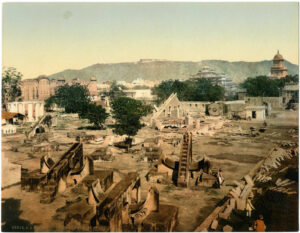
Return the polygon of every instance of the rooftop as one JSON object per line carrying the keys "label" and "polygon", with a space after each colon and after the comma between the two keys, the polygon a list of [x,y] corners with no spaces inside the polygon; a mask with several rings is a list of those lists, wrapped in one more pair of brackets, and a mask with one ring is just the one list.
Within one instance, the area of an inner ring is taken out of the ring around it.
{"label": "rooftop", "polygon": [[274,56],[273,60],[283,60],[283,56],[279,53],[279,50],[278,50],[276,55]]}
{"label": "rooftop", "polygon": [[20,115],[21,116],[25,116],[19,113],[6,112],[2,112],[2,119],[11,119],[15,117],[16,116]]}
{"label": "rooftop", "polygon": [[266,106],[248,106],[244,109],[251,110],[261,110],[266,109]]}

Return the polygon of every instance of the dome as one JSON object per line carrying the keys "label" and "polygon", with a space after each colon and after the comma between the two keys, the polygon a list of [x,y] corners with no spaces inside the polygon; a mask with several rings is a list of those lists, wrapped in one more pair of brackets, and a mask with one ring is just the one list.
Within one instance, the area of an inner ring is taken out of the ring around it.
{"label": "dome", "polygon": [[273,60],[283,60],[283,56],[280,54],[279,53],[279,49],[277,53],[274,57]]}

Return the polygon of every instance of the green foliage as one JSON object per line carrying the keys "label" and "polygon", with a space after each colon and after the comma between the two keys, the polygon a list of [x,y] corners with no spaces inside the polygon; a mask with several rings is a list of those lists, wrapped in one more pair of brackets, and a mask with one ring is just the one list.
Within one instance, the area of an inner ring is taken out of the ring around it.
{"label": "green foliage", "polygon": [[45,105],[44,105],[47,110],[51,109],[55,104],[56,102],[56,96],[51,96],[45,100]]}
{"label": "green foliage", "polygon": [[149,111],[147,106],[145,105],[140,101],[130,98],[124,97],[120,97],[115,99],[112,103],[112,116],[116,121],[115,125],[114,126],[114,133],[118,134],[119,135],[124,135],[133,136],[137,134],[138,130],[142,128],[143,125],[142,125],[140,121],[141,117],[146,116],[148,112]]}
{"label": "green foliage", "polygon": [[115,81],[113,81],[110,87],[110,91],[107,93],[111,100],[115,99],[116,98],[125,96],[125,92],[124,94],[123,90],[127,89],[124,85],[120,85]]}
{"label": "green foliage", "polygon": [[[213,93],[217,92],[215,90],[215,89],[211,83],[206,79],[199,79],[195,85],[196,85],[196,87],[194,101],[213,101],[209,99],[212,97],[214,98],[212,99],[217,99],[213,97]],[[210,91],[214,92],[210,94]],[[222,99],[218,99],[216,100],[220,100]],[[224,96],[224,93],[223,94]]]}
{"label": "green foliage", "polygon": [[103,124],[109,115],[106,111],[102,106],[98,106],[95,104],[90,104],[89,94],[88,89],[84,86],[77,84],[69,86],[68,84],[65,85],[60,87],[56,90],[55,95],[45,100],[45,108],[51,108],[55,103],[60,107],[65,108],[65,113],[78,113],[79,117],[83,119],[88,119],[90,123],[94,124],[97,129],[103,128]]}
{"label": "green foliage", "polygon": [[88,104],[85,109],[85,111],[80,112],[79,117],[83,119],[88,119],[90,123],[94,124],[95,127],[99,129],[103,128],[103,125],[105,121],[109,115],[103,107],[99,105],[98,107],[96,104]]}
{"label": "green foliage", "polygon": [[274,97],[279,96],[279,91],[278,80],[272,80],[265,76],[258,76],[254,78],[247,78],[242,85],[243,88],[246,88],[248,96],[267,96]]}
{"label": "green foliage", "polygon": [[211,85],[209,89],[208,90],[208,97],[209,101],[215,102],[216,101],[225,99],[224,98],[224,96],[225,92],[223,87],[216,85],[212,86]]}
{"label": "green foliage", "polygon": [[299,83],[299,76],[297,75],[288,75],[283,79],[285,83],[291,83],[289,82]]}
{"label": "green foliage", "polygon": [[151,114],[153,112],[154,108],[152,105],[148,104],[145,104],[144,102],[144,107],[145,115]]}
{"label": "green foliage", "polygon": [[9,67],[9,68],[3,70],[2,75],[2,103],[8,102],[11,101],[15,101],[18,96],[21,96],[21,93],[20,82],[23,75],[14,68],[13,67]]}
{"label": "green foliage", "polygon": [[241,85],[241,87],[245,88],[247,90],[247,94],[250,96],[261,96],[276,97],[280,95],[280,91],[287,83],[292,82],[298,83],[298,75],[291,76],[289,75],[285,77],[287,78],[277,79],[271,79],[266,76],[259,76],[252,78],[250,77],[245,80]]}
{"label": "green foliage", "polygon": [[161,82],[158,86],[156,86],[152,89],[152,93],[158,97],[158,104],[164,101],[173,93],[177,93],[179,100],[184,101],[212,101],[223,100],[225,91],[223,87],[216,85],[212,85],[211,82],[205,79],[201,79],[196,82],[187,80],[187,81],[172,80],[166,81]]}
{"label": "green foliage", "polygon": [[68,84],[65,85],[60,87],[56,90],[55,95],[52,100],[46,100],[50,102],[53,101],[60,107],[61,107],[65,108],[65,112],[68,113],[80,113],[86,110],[86,108],[89,103],[90,102],[88,89],[84,86],[77,84],[69,86]]}
{"label": "green foliage", "polygon": [[172,85],[174,81],[173,80],[169,80],[167,81],[162,81],[159,85],[152,88],[152,94],[157,96],[157,102],[160,103],[164,101],[171,95],[173,90],[172,89]]}

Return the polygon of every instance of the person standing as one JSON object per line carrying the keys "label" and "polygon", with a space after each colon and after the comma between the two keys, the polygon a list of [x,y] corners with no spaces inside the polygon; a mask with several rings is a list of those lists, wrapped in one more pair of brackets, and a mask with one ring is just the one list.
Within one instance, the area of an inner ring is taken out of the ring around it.
{"label": "person standing", "polygon": [[224,180],[222,173],[222,169],[219,169],[218,173],[217,174],[217,178],[219,187],[219,189],[222,184],[223,184]]}
{"label": "person standing", "polygon": [[260,214],[259,216],[259,220],[258,218],[254,223],[254,228],[256,231],[257,232],[265,232],[266,227],[264,222],[263,219],[263,215]]}
{"label": "person standing", "polygon": [[246,208],[247,214],[246,212],[247,217],[251,218],[251,214],[252,210],[254,210],[255,209],[251,202],[251,199],[252,198],[248,197],[246,203]]}

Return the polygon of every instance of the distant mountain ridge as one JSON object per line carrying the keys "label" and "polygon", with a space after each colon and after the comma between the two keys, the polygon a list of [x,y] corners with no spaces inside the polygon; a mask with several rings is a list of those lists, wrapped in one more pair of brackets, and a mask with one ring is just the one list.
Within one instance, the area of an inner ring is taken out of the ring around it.
{"label": "distant mountain ridge", "polygon": [[[175,79],[184,80],[189,78],[200,70],[202,66],[208,66],[216,70],[217,72],[224,73],[232,77],[233,81],[239,83],[243,81],[248,77],[254,77],[260,75],[267,75],[270,73],[270,69],[272,65],[272,61],[268,60],[257,62],[246,62],[242,61],[236,62],[232,62],[221,60],[204,60],[199,62],[183,61],[153,60],[149,59],[143,59],[138,62],[119,63],[105,64],[95,64],[79,70],[69,69],[50,75],[49,78],[56,79],[62,76],[67,80],[70,80],[74,78],[78,78],[82,80],[89,80],[94,75],[97,79],[98,83],[110,80],[122,80],[130,82],[138,78],[146,80],[164,80]],[[288,74],[298,74],[298,66],[287,61],[284,61],[285,65],[288,69]]]}

